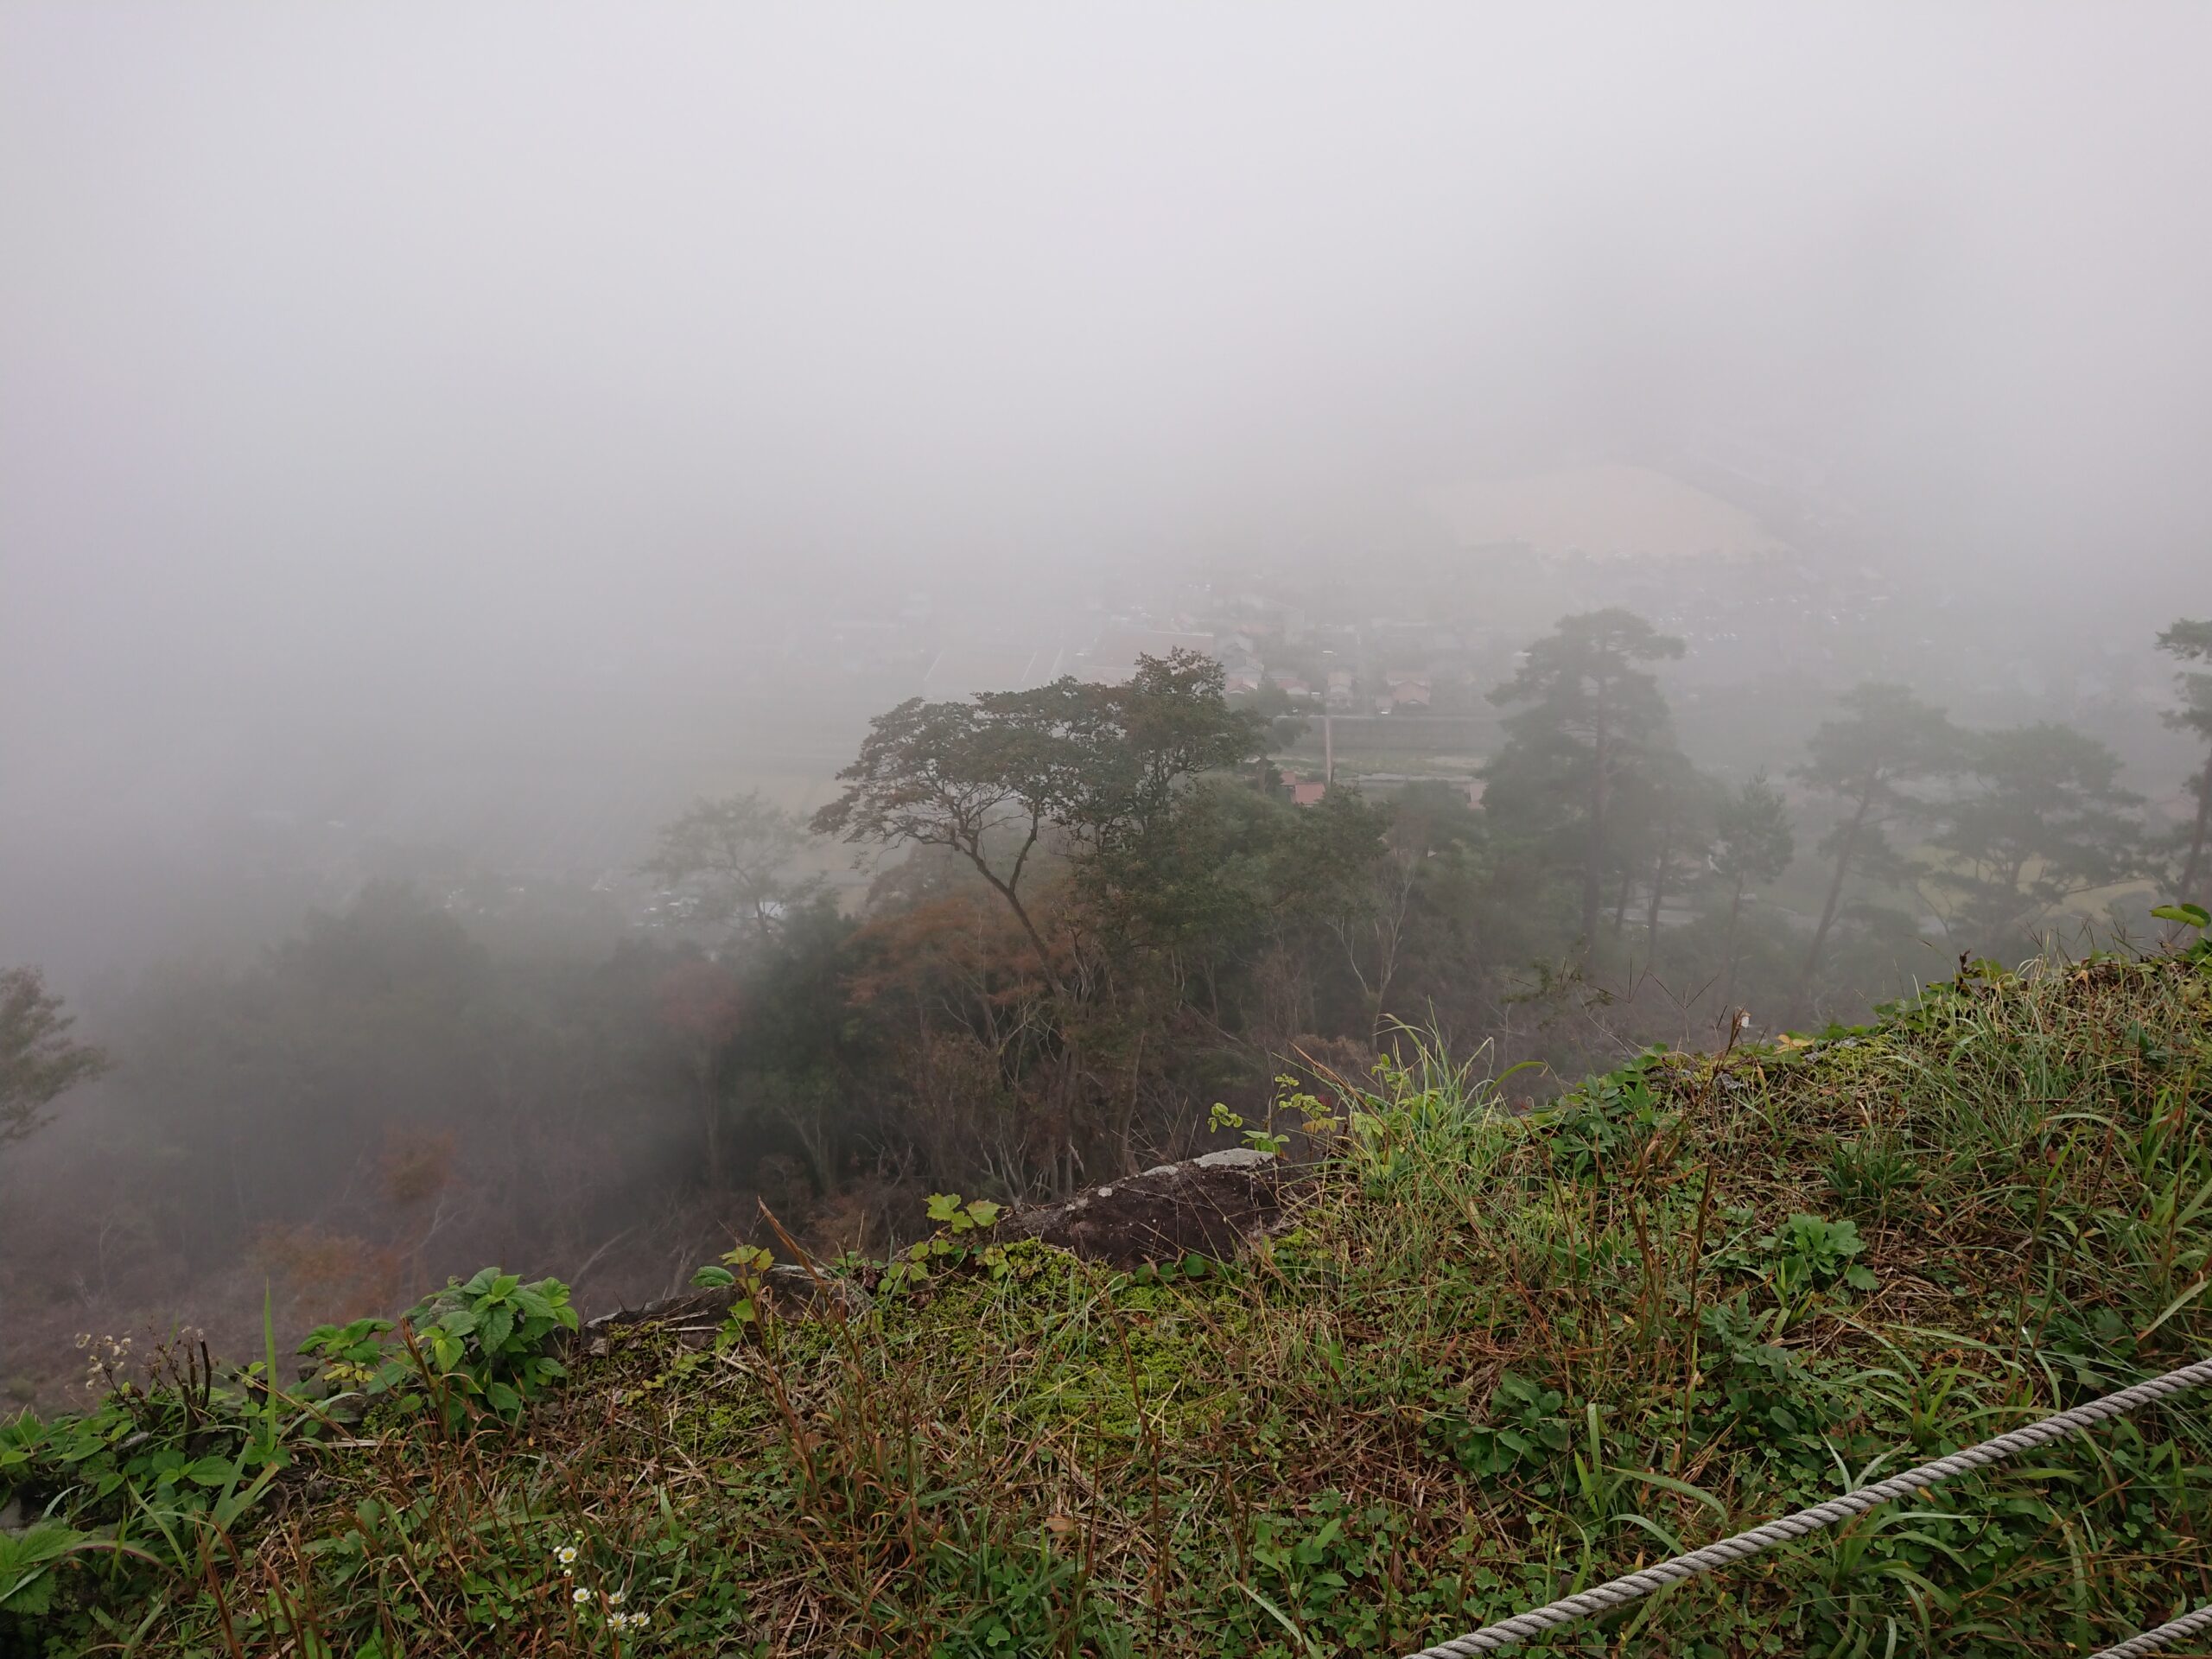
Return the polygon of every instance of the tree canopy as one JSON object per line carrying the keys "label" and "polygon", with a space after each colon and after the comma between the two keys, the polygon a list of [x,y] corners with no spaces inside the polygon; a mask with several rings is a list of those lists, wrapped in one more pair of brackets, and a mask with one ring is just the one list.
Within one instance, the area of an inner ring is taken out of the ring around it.
{"label": "tree canopy", "polygon": [[731,927],[756,938],[773,931],[785,915],[820,892],[819,880],[794,878],[790,867],[805,845],[805,832],[795,818],[770,802],[757,789],[719,798],[700,798],[660,830],[658,849],[640,869],[669,883],[680,895],[692,919]]}
{"label": "tree canopy", "polygon": [[1492,702],[1517,709],[1504,719],[1507,743],[1486,772],[1493,809],[1519,818],[1521,832],[1552,843],[1581,871],[1580,938],[1586,954],[1594,947],[1608,856],[1612,803],[1625,779],[1672,744],[1669,712],[1655,677],[1640,664],[1682,655],[1684,645],[1629,611],[1612,608],[1566,617],[1551,634],[1534,642],[1513,678],[1490,694]]}
{"label": "tree canopy", "polygon": [[23,1139],[48,1120],[47,1108],[70,1090],[102,1074],[111,1065],[103,1050],[73,1039],[74,1017],[66,1013],[61,1000],[48,989],[38,969],[21,967],[0,971],[0,1147]]}
{"label": "tree canopy", "polygon": [[1885,835],[1890,822],[1925,811],[1928,803],[1909,785],[1957,769],[1963,740],[1943,711],[1926,704],[1905,687],[1868,682],[1845,693],[1840,700],[1845,716],[1822,723],[1808,741],[1808,760],[1796,774],[1812,788],[1832,798],[1843,815],[1819,845],[1822,855],[1834,860],[1832,880],[1801,971],[1800,1001],[1809,999],[1825,945],[1839,914],[1847,881],[1853,873],[1896,868],[1897,856]]}
{"label": "tree canopy", "polygon": [[1948,805],[1930,843],[1953,861],[1937,880],[1957,896],[1958,911],[1981,951],[2013,944],[2018,934],[2070,893],[2116,881],[2138,868],[2141,838],[2134,812],[2142,798],[2119,786],[2120,760],[2105,744],[2067,726],[2046,723],[1965,735],[1958,751],[1968,787]]}
{"label": "tree canopy", "polygon": [[1794,829],[1785,798],[1760,767],[1738,790],[1723,796],[1717,804],[1709,864],[1727,898],[1724,975],[1721,1001],[1724,1007],[1732,1007],[1738,958],[1738,934],[1744,902],[1752,889],[1777,880],[1788,868],[1795,855]]}
{"label": "tree canopy", "polygon": [[908,701],[874,720],[856,760],[837,775],[847,787],[811,821],[814,830],[853,842],[944,847],[970,864],[1009,906],[1039,955],[1044,973],[1058,985],[1057,957],[1022,889],[1039,854],[1115,853],[1160,832],[1175,803],[1196,778],[1255,760],[1264,750],[1265,721],[1227,704],[1221,665],[1200,654],[1178,650],[1163,658],[1144,658],[1126,685],[1103,685],[1065,677],[1032,690],[981,694],[969,702]]}

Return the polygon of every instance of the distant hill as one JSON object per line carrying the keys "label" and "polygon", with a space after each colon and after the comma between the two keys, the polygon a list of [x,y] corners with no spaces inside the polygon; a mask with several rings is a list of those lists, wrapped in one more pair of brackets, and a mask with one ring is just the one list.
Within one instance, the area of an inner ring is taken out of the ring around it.
{"label": "distant hill", "polygon": [[1610,463],[1520,476],[1464,481],[1435,491],[1432,502],[1452,538],[1470,548],[1518,546],[1550,559],[1580,556],[1602,560],[1758,559],[1785,552],[1789,546],[1745,509],[1658,471],[1634,466]]}

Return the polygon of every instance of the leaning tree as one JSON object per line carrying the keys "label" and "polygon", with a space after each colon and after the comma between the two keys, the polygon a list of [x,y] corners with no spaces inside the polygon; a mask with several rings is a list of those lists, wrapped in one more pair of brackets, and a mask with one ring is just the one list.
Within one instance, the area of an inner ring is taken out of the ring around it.
{"label": "leaning tree", "polygon": [[0,970],[0,1147],[22,1140],[48,1120],[48,1108],[67,1090],[103,1073],[111,1065],[104,1051],[73,1038],[73,1017],[64,1012],[62,1000],[48,990],[39,969],[24,967]]}
{"label": "leaning tree", "polygon": [[1196,779],[1244,765],[1265,753],[1265,721],[1228,705],[1221,665],[1197,653],[1177,650],[1163,658],[1143,658],[1128,683],[1107,686],[1065,677],[1029,690],[981,694],[968,702],[910,700],[874,719],[855,760],[837,775],[845,790],[813,817],[813,830],[861,845],[942,847],[966,861],[1003,900],[1038,954],[1040,974],[1057,994],[1065,989],[1057,953],[1040,923],[1030,880],[1041,855],[1057,855],[1077,865],[1123,858],[1163,831]]}

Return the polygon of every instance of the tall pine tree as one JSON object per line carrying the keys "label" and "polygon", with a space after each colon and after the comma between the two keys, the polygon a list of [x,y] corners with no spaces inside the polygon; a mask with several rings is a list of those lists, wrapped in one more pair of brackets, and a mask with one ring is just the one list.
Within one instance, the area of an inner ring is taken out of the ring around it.
{"label": "tall pine tree", "polygon": [[1668,708],[1647,663],[1682,655],[1682,641],[1657,632],[1646,620],[1624,609],[1611,608],[1563,618],[1553,633],[1534,643],[1514,678],[1491,694],[1492,702],[1518,709],[1503,721],[1508,741],[1490,769],[1486,807],[1511,816],[1570,855],[1580,879],[1579,942],[1585,956],[1595,950],[1614,805],[1624,780],[1672,746]]}
{"label": "tall pine tree", "polygon": [[1803,781],[1835,799],[1843,816],[1820,844],[1820,851],[1834,861],[1831,881],[1802,973],[1799,1000],[1809,1005],[1821,957],[1838,913],[1847,878],[1855,872],[1891,865],[1894,856],[1885,835],[1889,823],[1923,810],[1925,804],[1907,785],[1957,769],[1961,738],[1942,711],[1927,705],[1902,686],[1866,683],[1843,695],[1846,718],[1824,722],[1808,741],[1808,760],[1796,773]]}

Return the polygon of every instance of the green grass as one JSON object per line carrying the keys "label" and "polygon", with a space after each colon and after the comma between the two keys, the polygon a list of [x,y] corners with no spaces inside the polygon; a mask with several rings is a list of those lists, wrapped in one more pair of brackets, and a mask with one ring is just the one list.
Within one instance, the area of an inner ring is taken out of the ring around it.
{"label": "green grass", "polygon": [[[0,1654],[298,1655],[1321,1655],[1404,1652],[2212,1352],[2212,955],[2195,957],[2056,965],[1943,986],[1869,1028],[1714,1059],[1655,1054],[1520,1120],[1494,1110],[1494,1090],[1434,1058],[1345,1084],[1289,1230],[1237,1264],[1123,1275],[1032,1243],[966,1256],[848,1319],[761,1319],[696,1351],[652,1326],[626,1331],[512,1422],[378,1404],[355,1421],[328,1378],[275,1401],[188,1379],[117,1396],[89,1419],[0,1433],[0,1478],[91,1541],[46,1573],[47,1606],[11,1615],[0,1559]],[[1700,1655],[2078,1654],[2212,1599],[2212,1411],[2188,1397],[1550,1638],[1544,1651]],[[220,1515],[193,1460],[228,1458],[281,1414],[288,1460],[256,1503]],[[188,1472],[162,1489],[146,1448],[174,1448]],[[200,1389],[195,1423],[179,1416],[179,1387]],[[143,1467],[100,1491],[119,1457]]]}

